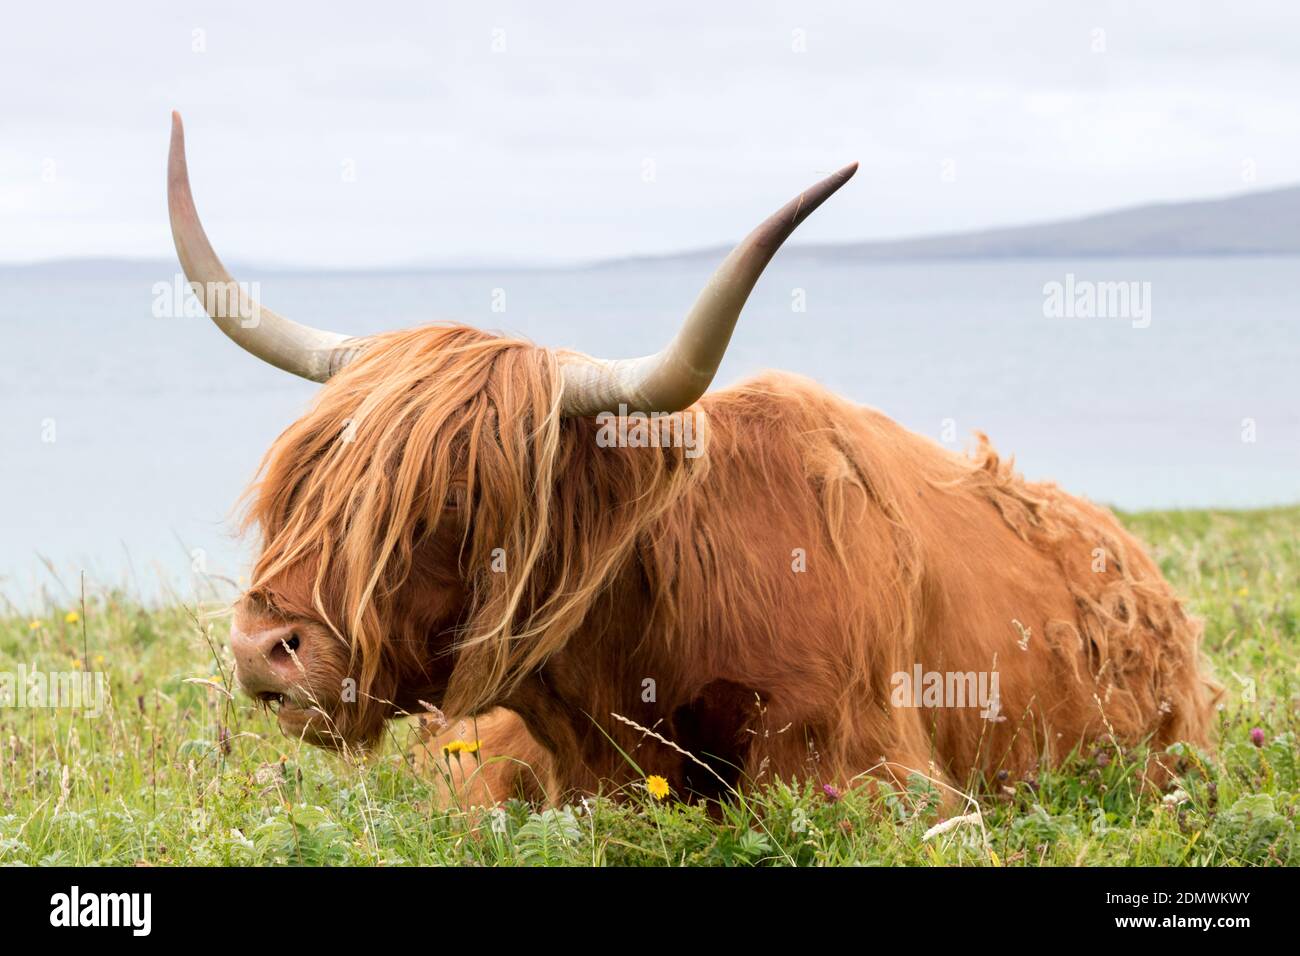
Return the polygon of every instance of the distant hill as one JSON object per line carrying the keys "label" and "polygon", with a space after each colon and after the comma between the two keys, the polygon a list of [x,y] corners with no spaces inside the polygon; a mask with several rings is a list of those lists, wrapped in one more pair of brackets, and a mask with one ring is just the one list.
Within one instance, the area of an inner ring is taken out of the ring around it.
{"label": "distant hill", "polygon": [[0,274],[20,274],[25,276],[57,279],[68,278],[154,281],[170,277],[179,267],[175,260],[97,257],[93,258],[72,258],[45,260],[28,263],[0,263]]}
{"label": "distant hill", "polygon": [[[862,260],[1099,257],[1123,257],[1300,255],[1300,185],[1211,200],[1157,203],[1049,223],[1009,227],[909,239],[790,246],[782,252],[783,259],[798,257],[840,262]],[[635,262],[690,260],[699,257],[717,258],[727,250],[720,246],[669,255],[612,260],[602,266]]]}
{"label": "distant hill", "polygon": [[[783,250],[782,259],[798,258],[840,262],[880,260],[937,259],[1220,256],[1300,256],[1300,185],[1209,200],[1156,203],[1054,222],[908,239],[793,245]],[[170,276],[178,267],[174,260],[80,259],[0,265],[0,271],[85,278]],[[392,272],[472,272],[487,267],[478,261],[396,265],[389,268],[348,270],[277,267],[254,268],[232,262],[233,273]],[[717,246],[660,255],[616,258],[588,264],[591,269],[721,258],[731,246]],[[521,270],[565,269],[571,266],[503,262],[494,268]]]}

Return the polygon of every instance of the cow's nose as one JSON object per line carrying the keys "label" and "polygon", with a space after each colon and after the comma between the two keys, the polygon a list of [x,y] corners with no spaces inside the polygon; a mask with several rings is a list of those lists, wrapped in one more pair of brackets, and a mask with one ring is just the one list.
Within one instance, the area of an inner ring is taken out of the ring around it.
{"label": "cow's nose", "polygon": [[235,659],[237,681],[248,695],[265,699],[277,697],[305,679],[300,656],[303,649],[303,630],[292,625],[288,625],[246,633],[232,623],[230,642]]}

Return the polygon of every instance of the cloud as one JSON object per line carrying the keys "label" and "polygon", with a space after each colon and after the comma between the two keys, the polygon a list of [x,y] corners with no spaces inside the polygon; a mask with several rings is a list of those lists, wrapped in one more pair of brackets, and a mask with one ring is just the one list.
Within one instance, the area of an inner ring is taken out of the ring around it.
{"label": "cloud", "polygon": [[1038,220],[1150,200],[1221,194],[1296,181],[1300,127],[1290,96],[1300,85],[1300,11],[1285,3],[1003,4],[995,10],[954,1],[920,6],[766,2],[725,9],[694,3],[627,5],[581,2],[542,11],[528,4],[320,3],[306,13],[253,3],[151,3],[120,10],[84,1],[13,8],[0,41],[0,82],[10,92],[0,124],[0,261],[76,255],[171,256],[161,180],[170,108],[186,116],[196,196],[217,246],[227,258],[298,264],[365,265],[464,259],[561,260],[665,251],[732,240],[798,189],[851,158],[864,163],[857,181],[800,231],[804,241],[890,237]]}

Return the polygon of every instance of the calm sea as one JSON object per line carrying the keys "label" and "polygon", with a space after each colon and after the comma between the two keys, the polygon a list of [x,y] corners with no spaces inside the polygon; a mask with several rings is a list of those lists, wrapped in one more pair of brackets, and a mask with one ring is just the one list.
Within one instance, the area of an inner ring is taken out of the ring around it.
{"label": "calm sea", "polygon": [[[727,384],[769,366],[797,371],[958,449],[980,428],[1032,478],[1053,478],[1072,491],[1127,509],[1214,506],[1244,507],[1300,501],[1300,259],[1122,260],[840,264],[790,260],[772,265],[751,299],[717,383]],[[77,589],[82,570],[92,586],[124,585],[141,594],[159,594],[165,580],[188,595],[194,567],[237,579],[249,555],[231,536],[230,510],[269,442],[305,407],[315,388],[242,354],[205,319],[153,317],[154,283],[173,276],[136,269],[113,277],[101,269],[79,278],[27,272],[0,274],[0,451],[0,594],[24,605],[42,589],[58,601]],[[253,274],[266,305],[305,322],[356,333],[451,319],[601,355],[640,354],[660,348],[711,269],[704,263],[626,266],[584,271],[375,274]],[[1148,282],[1142,314],[1071,318],[1046,316],[1044,286],[1072,282]]]}

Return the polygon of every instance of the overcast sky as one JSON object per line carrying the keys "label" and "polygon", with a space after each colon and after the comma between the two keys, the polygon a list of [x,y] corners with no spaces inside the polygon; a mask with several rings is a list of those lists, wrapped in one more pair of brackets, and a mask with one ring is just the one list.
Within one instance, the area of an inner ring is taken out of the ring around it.
{"label": "overcast sky", "polygon": [[706,3],[315,2],[295,13],[266,2],[54,3],[7,4],[0,38],[0,262],[76,256],[172,257],[163,186],[170,109],[185,117],[193,187],[213,243],[227,260],[331,266],[498,260],[559,261],[677,250],[735,239],[799,189],[853,159],[863,163],[857,178],[799,231],[803,242],[894,237],[1042,220],[1152,200],[1214,196],[1300,182],[1300,4],[1235,2],[813,3]]}

